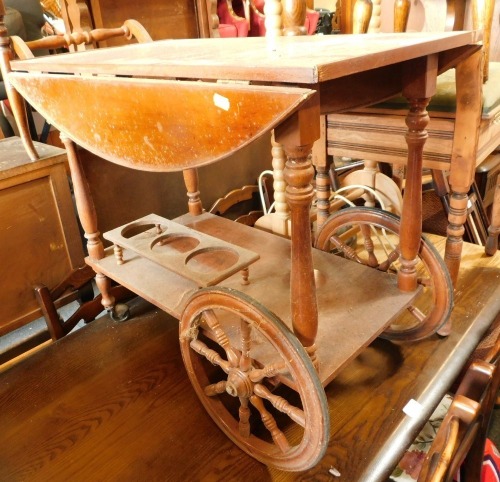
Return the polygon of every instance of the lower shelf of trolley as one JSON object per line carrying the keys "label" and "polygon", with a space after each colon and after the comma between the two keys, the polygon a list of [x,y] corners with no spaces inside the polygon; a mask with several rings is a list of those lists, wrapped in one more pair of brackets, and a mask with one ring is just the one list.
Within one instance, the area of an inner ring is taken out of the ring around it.
{"label": "lower shelf of trolley", "polygon": [[[319,320],[316,341],[320,380],[325,387],[344,366],[391,324],[397,316],[411,304],[419,292],[403,293],[397,288],[395,276],[384,273],[328,253],[313,249],[313,262],[315,270]],[[277,315],[292,330],[290,306],[290,240],[206,213],[195,217],[187,214],[174,221],[196,230],[258,253],[261,257],[249,267],[249,285],[242,285],[241,273],[237,273],[218,284],[246,293]],[[87,258],[87,262],[97,271],[104,274],[175,317],[179,319],[188,300],[200,288],[196,283],[128,250],[123,251],[123,264],[117,264],[112,247],[107,249],[105,258],[98,261]]]}

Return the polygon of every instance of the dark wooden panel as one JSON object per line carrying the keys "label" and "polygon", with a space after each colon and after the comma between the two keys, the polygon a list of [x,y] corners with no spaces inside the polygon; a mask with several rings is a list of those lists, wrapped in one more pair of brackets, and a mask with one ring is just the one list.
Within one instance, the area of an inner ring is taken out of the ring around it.
{"label": "dark wooden panel", "polygon": [[64,163],[66,158],[63,150],[50,146],[43,146],[37,143],[42,159],[34,162],[30,161],[19,138],[9,138],[0,142],[0,277],[2,281],[0,319],[0,335],[42,315],[33,291],[34,284],[42,284],[51,288],[60,283],[74,268],[83,265],[83,253]]}

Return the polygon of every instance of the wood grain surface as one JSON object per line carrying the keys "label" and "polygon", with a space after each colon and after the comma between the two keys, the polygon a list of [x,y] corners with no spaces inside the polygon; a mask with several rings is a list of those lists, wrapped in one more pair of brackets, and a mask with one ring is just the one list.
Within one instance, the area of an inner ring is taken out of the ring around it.
{"label": "wood grain surface", "polygon": [[[105,317],[68,336],[0,374],[0,481],[82,481],[95,480],[118,481],[289,481],[385,481],[391,470],[453,380],[488,326],[500,311],[500,257],[486,258],[479,247],[466,244],[453,317],[454,332],[446,339],[436,337],[413,344],[398,344],[377,340],[345,368],[327,388],[332,435],[326,456],[315,468],[305,473],[288,474],[269,469],[244,454],[223,435],[204,411],[187,379],[179,353],[177,321],[142,302],[132,306],[133,318],[125,323],[115,323]],[[412,397],[422,405],[422,413],[414,419],[404,415],[401,410]],[[336,468],[342,474],[335,480],[328,471]]]}

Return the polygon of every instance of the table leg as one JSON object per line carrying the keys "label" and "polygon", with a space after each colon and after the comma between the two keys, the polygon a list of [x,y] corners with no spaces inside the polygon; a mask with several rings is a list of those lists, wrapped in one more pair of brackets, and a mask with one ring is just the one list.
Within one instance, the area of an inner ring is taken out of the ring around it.
{"label": "table leg", "polygon": [[312,256],[312,244],[310,210],[314,192],[312,184],[314,173],[314,169],[312,165],[312,148],[314,143],[320,136],[320,114],[319,95],[315,95],[297,112],[275,128],[275,140],[283,146],[287,157],[284,172],[284,179],[287,185],[286,190],[286,198],[290,207],[291,219],[291,258],[290,297],[293,331],[310,356],[314,366],[318,369],[315,341],[318,329],[318,312]]}
{"label": "table leg", "polygon": [[463,243],[464,225],[466,221],[467,213],[468,193],[474,177],[477,147],[481,117],[482,51],[479,50],[458,64],[456,68],[456,115],[449,181],[451,194],[450,199],[450,208],[448,218],[447,239],[445,251],[445,260],[452,280],[455,287],[457,281]]}
{"label": "table leg", "polygon": [[401,268],[398,273],[398,286],[403,291],[414,291],[417,287],[417,274],[416,270],[417,258],[422,231],[422,196],[421,191],[422,157],[424,145],[428,136],[426,129],[429,119],[426,109],[431,97],[435,92],[437,69],[437,55],[417,59],[407,64],[403,74],[403,94],[409,101],[410,109],[406,119],[408,130],[405,138],[408,145],[408,163],[406,185],[404,194],[401,220],[400,249],[400,256]]}
{"label": "table leg", "polygon": [[187,190],[188,202],[188,208],[190,215],[196,216],[202,214],[203,209],[200,197],[198,174],[197,169],[192,168],[183,170],[183,176],[185,184]]}
{"label": "table leg", "polygon": [[315,340],[318,326],[318,315],[311,247],[312,245],[310,219],[310,208],[314,193],[312,183],[314,172],[310,157],[312,145],[295,147],[284,146],[288,159],[285,166],[284,176],[287,183],[286,193],[291,212],[292,231],[291,236],[291,307],[293,327],[293,331],[312,359],[313,363],[317,368]]}
{"label": "table leg", "polygon": [[[61,133],[60,137],[67,151],[68,161],[72,179],[76,205],[80,221],[84,230],[87,241],[87,247],[90,258],[97,260],[104,258],[104,247],[97,226],[97,216],[90,192],[90,190],[77,153],[75,144],[65,135]],[[96,284],[102,296],[102,305],[108,311],[112,311],[115,304],[115,298],[110,294],[111,286],[110,280],[103,273],[96,273]]]}
{"label": "table leg", "polygon": [[498,248],[498,243],[500,232],[500,174],[498,174],[497,181],[495,191],[491,217],[491,223],[488,229],[488,237],[485,250],[487,255],[493,256],[497,252]]}

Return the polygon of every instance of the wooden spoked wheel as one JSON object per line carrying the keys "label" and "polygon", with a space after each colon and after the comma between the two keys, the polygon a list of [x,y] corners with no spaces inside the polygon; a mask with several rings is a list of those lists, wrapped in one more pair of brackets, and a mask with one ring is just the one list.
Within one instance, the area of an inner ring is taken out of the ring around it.
{"label": "wooden spoked wheel", "polygon": [[323,456],[329,441],[329,416],[326,395],[310,359],[300,342],[274,314],[247,296],[237,291],[223,288],[208,288],[198,291],[188,302],[180,321],[180,342],[183,359],[190,379],[199,397],[209,414],[226,435],[243,450],[266,465],[289,471],[301,471],[313,467]]}
{"label": "wooden spoked wheel", "polygon": [[[317,234],[315,246],[320,249],[341,255],[346,258],[379,270],[396,275],[400,266],[399,261],[399,239],[400,225],[399,218],[387,212],[367,207],[355,207],[344,209],[332,214]],[[452,308],[453,286],[444,261],[431,243],[422,237],[419,249],[416,269],[421,292],[410,306],[382,333],[381,337],[392,340],[402,340],[413,341],[425,338],[437,332],[449,318]]]}

